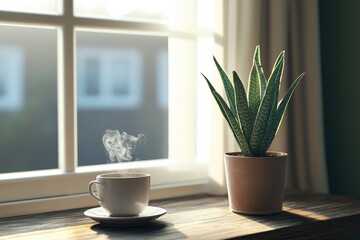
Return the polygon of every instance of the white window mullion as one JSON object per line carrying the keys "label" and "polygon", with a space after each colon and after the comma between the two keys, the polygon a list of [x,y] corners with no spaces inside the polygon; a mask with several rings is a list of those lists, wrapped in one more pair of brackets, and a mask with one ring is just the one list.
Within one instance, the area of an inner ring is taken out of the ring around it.
{"label": "white window mullion", "polygon": [[[196,81],[193,80],[197,77],[196,54],[196,1],[188,0],[175,1],[171,6],[169,24],[169,57],[168,61],[169,67],[168,78],[168,91],[169,97],[168,101],[169,121],[169,159],[172,164],[172,171],[185,171],[192,168],[195,161],[196,145],[194,134],[196,128],[195,125],[196,121],[195,116],[196,108],[194,103],[196,94]],[[183,14],[186,8],[186,15]]]}
{"label": "white window mullion", "polygon": [[75,41],[73,21],[73,0],[63,0],[64,8],[64,24],[59,35],[58,59],[59,63],[58,95],[59,115],[59,168],[65,172],[74,172],[77,164],[77,118],[76,89],[74,60],[76,56],[75,53]]}

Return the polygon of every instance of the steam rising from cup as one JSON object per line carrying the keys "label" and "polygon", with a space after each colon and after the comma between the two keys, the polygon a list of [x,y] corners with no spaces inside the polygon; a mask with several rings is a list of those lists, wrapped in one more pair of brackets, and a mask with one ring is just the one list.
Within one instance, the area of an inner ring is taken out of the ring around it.
{"label": "steam rising from cup", "polygon": [[109,160],[112,162],[124,162],[132,160],[132,154],[139,148],[142,143],[146,143],[146,138],[144,134],[138,134],[137,137],[130,135],[125,132],[120,133],[120,130],[106,130],[106,131],[102,138],[103,144],[108,154]]}

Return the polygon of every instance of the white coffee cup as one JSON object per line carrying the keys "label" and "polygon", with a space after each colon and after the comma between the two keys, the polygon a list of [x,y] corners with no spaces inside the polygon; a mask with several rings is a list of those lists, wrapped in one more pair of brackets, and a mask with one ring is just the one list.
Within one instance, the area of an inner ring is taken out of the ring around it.
{"label": "white coffee cup", "polygon": [[[99,201],[100,206],[111,216],[132,216],[137,215],[144,211],[148,205],[150,188],[150,174],[142,173],[129,172],[127,173],[118,173],[102,174],[97,176],[96,179],[90,182],[88,187],[90,195]],[[93,193],[92,186],[96,184],[97,193]]]}

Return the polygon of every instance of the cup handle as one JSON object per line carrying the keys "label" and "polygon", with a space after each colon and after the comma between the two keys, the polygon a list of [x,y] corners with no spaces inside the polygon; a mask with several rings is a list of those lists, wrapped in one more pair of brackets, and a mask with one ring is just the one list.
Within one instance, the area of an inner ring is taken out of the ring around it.
{"label": "cup handle", "polygon": [[100,184],[100,183],[95,180],[94,180],[90,182],[88,186],[88,190],[91,196],[98,200],[98,201],[102,202],[102,200],[98,195],[93,192],[92,187],[95,184],[97,184],[103,188],[104,188],[104,186]]}

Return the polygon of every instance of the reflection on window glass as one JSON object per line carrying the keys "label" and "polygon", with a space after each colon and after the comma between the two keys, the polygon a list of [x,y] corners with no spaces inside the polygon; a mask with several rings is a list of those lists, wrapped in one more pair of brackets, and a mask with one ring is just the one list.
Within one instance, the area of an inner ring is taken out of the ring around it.
{"label": "reflection on window glass", "polygon": [[30,170],[51,169],[58,167],[57,112],[57,58],[56,54],[57,48],[57,31],[54,29],[44,29],[24,27],[6,26],[0,26],[0,131],[0,173],[24,171]]}
{"label": "reflection on window glass", "polygon": [[127,80],[129,77],[129,63],[126,61],[120,60],[116,60],[113,62],[114,68],[113,67],[114,74],[113,81],[113,85],[112,90],[113,88],[113,94],[118,95],[128,95],[129,93],[129,83]]}
{"label": "reflection on window glass", "polygon": [[0,10],[8,11],[21,12],[33,13],[48,14],[60,14],[62,10],[62,0],[0,0]]}
{"label": "reflection on window glass", "polygon": [[[6,97],[6,91],[5,82],[5,78],[2,78],[1,73],[0,74],[0,98],[4,98],[5,95]],[[1,67],[1,62],[0,65]]]}
{"label": "reflection on window glass", "polygon": [[165,51],[160,51],[157,55],[156,60],[157,60],[156,64],[157,84],[158,91],[157,95],[157,99],[158,105],[162,108],[167,109],[168,107],[168,71],[167,67],[164,69],[168,62],[168,52],[164,50]]}
{"label": "reflection on window glass", "polygon": [[[160,53],[167,55],[167,37],[88,32],[82,31],[77,31],[77,70],[78,110],[78,158],[79,166],[109,163],[102,141],[103,135],[107,129],[121,131],[133,136],[146,136],[146,143],[138,146],[132,156],[134,160],[164,159],[168,157],[168,115],[167,102],[159,105],[158,94],[167,96],[167,72],[168,66],[167,57],[163,57],[159,66],[158,57]],[[93,96],[85,91],[85,82],[89,80],[90,75],[96,79],[98,94]],[[94,65],[90,67],[88,63],[90,58]],[[166,84],[158,84],[160,80]],[[168,101],[164,97],[162,101]]]}
{"label": "reflection on window glass", "polygon": [[140,105],[143,99],[141,92],[142,86],[142,78],[140,69],[142,68],[142,57],[138,49],[118,48],[88,46],[84,47],[79,46],[78,51],[78,104],[79,108],[101,108],[135,108]]}
{"label": "reflection on window glass", "polygon": [[23,90],[24,81],[23,76],[23,71],[19,71],[19,69],[24,69],[23,63],[24,59],[23,53],[23,49],[17,46],[5,46],[1,47],[0,45],[0,110],[5,110],[12,111],[17,110],[23,106],[24,97]]}
{"label": "reflection on window glass", "polygon": [[2,102],[4,101],[3,98],[5,98],[7,90],[6,81],[6,67],[7,63],[6,58],[3,53],[4,52],[0,50],[0,99],[3,99],[0,101]]}
{"label": "reflection on window glass", "polygon": [[85,83],[86,86],[85,95],[98,95],[100,91],[99,80],[99,63],[97,59],[92,59],[90,58],[86,60],[85,65],[86,70],[85,71],[86,74]]}
{"label": "reflection on window glass", "polygon": [[145,21],[152,22],[167,23],[168,19],[169,12],[169,8],[170,0],[151,0],[153,1],[145,0],[90,0],[74,0],[74,11],[76,16],[88,17],[93,18],[118,19],[134,21]]}

